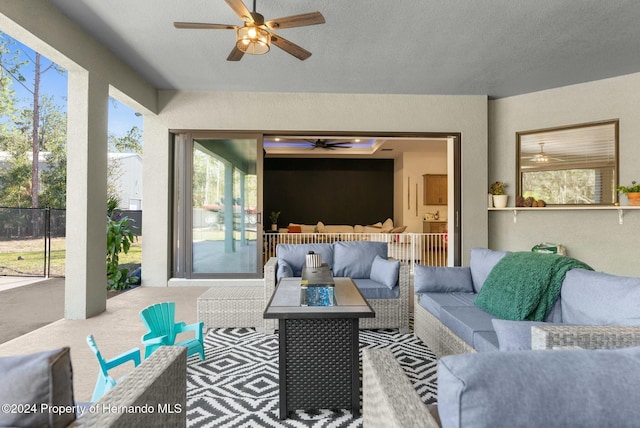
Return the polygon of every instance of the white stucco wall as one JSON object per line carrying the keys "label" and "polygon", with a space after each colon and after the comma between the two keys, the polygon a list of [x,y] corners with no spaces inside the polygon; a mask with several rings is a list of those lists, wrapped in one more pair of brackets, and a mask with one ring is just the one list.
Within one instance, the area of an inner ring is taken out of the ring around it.
{"label": "white stucco wall", "polygon": [[[507,192],[513,199],[515,192],[516,132],[618,118],[620,122],[619,149],[620,168],[619,175],[621,183],[629,183],[633,180],[640,180],[640,168],[637,163],[640,158],[640,73],[496,100],[489,101],[489,181],[501,180],[508,183]],[[640,211],[625,211],[623,225],[618,224],[618,213],[614,211],[542,211],[520,212],[514,224],[512,212],[490,212],[489,217],[489,244],[491,248],[509,250],[528,250],[537,243],[545,241],[565,244],[569,255],[587,262],[595,269],[615,274],[640,276],[640,246],[637,241],[640,230]]]}

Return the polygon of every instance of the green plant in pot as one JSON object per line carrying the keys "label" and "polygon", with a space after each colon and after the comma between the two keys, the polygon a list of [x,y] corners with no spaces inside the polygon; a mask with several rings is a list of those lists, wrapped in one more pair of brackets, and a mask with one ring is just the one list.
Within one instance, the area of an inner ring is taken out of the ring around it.
{"label": "green plant in pot", "polygon": [[505,188],[506,186],[504,182],[496,181],[491,184],[489,188],[489,192],[492,196],[493,206],[497,208],[503,208],[507,206],[508,197],[505,193]]}
{"label": "green plant in pot", "polygon": [[271,221],[271,230],[276,231],[277,231],[278,227],[277,226],[278,219],[281,213],[280,211],[272,211],[270,215],[269,214],[269,218]]}
{"label": "green plant in pot", "polygon": [[618,186],[616,190],[620,193],[623,193],[627,195],[629,201],[629,205],[634,206],[640,206],[640,185],[635,180],[631,182],[631,186]]}

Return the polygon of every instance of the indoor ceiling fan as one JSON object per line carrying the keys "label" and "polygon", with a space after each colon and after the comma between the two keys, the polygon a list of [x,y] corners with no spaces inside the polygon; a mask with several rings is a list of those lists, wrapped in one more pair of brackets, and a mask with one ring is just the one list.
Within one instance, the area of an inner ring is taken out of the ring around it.
{"label": "indoor ceiling fan", "polygon": [[549,157],[547,153],[544,152],[544,142],[539,142],[541,143],[538,143],[540,147],[540,152],[537,153],[530,158],[528,159],[532,162],[541,163],[547,162],[551,160],[556,161],[563,161],[563,159]]}
{"label": "indoor ceiling fan", "polygon": [[245,53],[252,54],[263,54],[268,52],[272,43],[300,60],[306,60],[312,53],[272,32],[274,30],[326,23],[323,15],[319,12],[314,12],[284,17],[265,21],[264,16],[256,12],[256,0],[253,0],[253,9],[251,13],[241,0],[225,0],[226,2],[245,24],[243,26],[220,24],[185,22],[174,22],[174,26],[179,29],[219,29],[236,31],[236,44],[227,58],[228,61],[239,61]]}
{"label": "indoor ceiling fan", "polygon": [[334,141],[326,139],[317,139],[315,140],[307,140],[313,145],[309,148],[314,149],[318,148],[320,149],[333,150],[337,148],[351,148],[351,146],[344,146],[351,143],[347,141]]}

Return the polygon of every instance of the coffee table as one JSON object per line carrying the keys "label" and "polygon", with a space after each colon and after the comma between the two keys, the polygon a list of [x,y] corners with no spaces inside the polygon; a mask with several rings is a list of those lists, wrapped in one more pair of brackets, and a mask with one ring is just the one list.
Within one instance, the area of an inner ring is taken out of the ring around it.
{"label": "coffee table", "polygon": [[350,409],[356,418],[360,415],[359,331],[358,318],[375,317],[375,313],[350,278],[333,278],[334,305],[330,306],[304,306],[301,302],[301,278],[282,278],[264,312],[264,318],[274,318],[279,320],[279,381],[280,419],[286,419],[290,410],[335,409]]}

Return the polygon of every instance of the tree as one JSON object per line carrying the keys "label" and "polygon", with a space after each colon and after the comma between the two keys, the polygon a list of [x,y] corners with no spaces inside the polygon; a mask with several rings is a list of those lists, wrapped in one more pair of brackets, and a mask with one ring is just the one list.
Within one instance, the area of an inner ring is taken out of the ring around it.
{"label": "tree", "polygon": [[125,135],[119,137],[112,133],[110,133],[108,137],[109,149],[111,151],[123,153],[135,153],[142,154],[142,134],[140,130],[137,126],[133,126]]}

